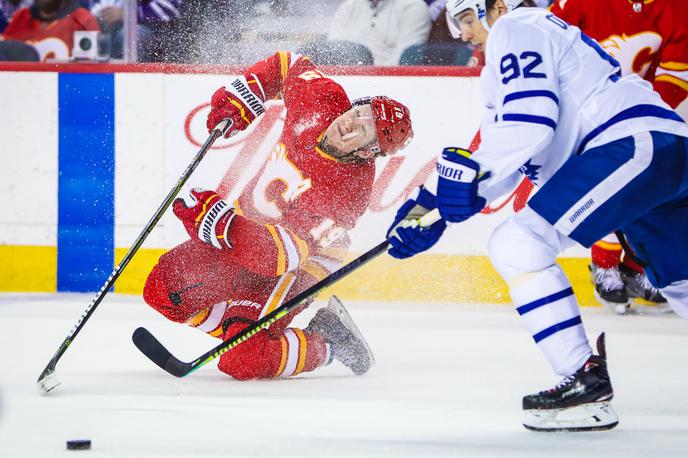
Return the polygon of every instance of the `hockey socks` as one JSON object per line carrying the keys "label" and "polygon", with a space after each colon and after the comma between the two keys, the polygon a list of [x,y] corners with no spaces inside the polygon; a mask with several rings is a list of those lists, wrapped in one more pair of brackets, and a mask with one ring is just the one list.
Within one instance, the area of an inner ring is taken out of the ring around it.
{"label": "hockey socks", "polygon": [[573,374],[590,356],[592,352],[583,327],[579,308],[569,281],[558,265],[553,265],[545,270],[538,272],[523,274],[511,281],[510,293],[517,310],[530,334],[552,367],[555,373],[564,376]]}

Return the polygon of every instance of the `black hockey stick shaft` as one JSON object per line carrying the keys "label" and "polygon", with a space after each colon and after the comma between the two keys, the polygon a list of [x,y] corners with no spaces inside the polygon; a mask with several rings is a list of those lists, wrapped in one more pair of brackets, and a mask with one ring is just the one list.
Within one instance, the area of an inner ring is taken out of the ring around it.
{"label": "black hockey stick shaft", "polygon": [[[389,242],[385,240],[359,257],[355,259],[300,293],[269,314],[197,358],[190,362],[183,362],[174,356],[146,329],[142,327],[137,328],[132,335],[132,339],[136,347],[153,362],[168,373],[177,377],[183,377],[195,371],[204,365],[247,340],[262,330],[268,328],[277,321],[285,316],[307,299],[349,274],[385,251],[389,247]],[[433,210],[421,218],[420,225],[426,227],[439,220],[440,216],[438,210]]]}
{"label": "black hockey stick shaft", "polygon": [[38,385],[42,392],[48,392],[58,384],[48,384],[46,379],[55,372],[57,363],[101,302],[146,239],[192,174],[214,142],[230,128],[232,123],[227,119],[216,127],[211,133],[196,155],[175,184],[150,220],[139,235],[122,260],[114,269],[95,297],[82,313],[79,319],[59,347],[37,380]]}

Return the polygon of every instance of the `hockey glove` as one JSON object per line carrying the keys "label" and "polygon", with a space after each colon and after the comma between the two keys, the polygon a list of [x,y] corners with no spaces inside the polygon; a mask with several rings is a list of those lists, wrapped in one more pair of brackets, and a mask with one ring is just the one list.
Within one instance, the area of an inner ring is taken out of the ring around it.
{"label": "hockey glove", "polygon": [[391,256],[398,259],[404,259],[429,249],[438,241],[446,228],[446,222],[442,219],[427,227],[421,227],[419,223],[420,218],[436,207],[436,197],[422,186],[417,189],[416,195],[408,199],[398,210],[394,220],[387,233],[387,237],[392,247],[387,251]]}
{"label": "hockey glove", "polygon": [[464,221],[482,210],[486,204],[486,200],[477,195],[479,181],[488,177],[490,172],[481,175],[479,165],[469,157],[471,152],[462,148],[448,147],[443,150],[441,157],[437,161],[438,180],[437,187],[437,206],[443,218],[450,222],[456,223]]}
{"label": "hockey glove", "polygon": [[189,199],[190,205],[186,203],[184,199],[178,197],[173,204],[173,212],[183,223],[187,232],[191,238],[210,244],[219,249],[232,249],[228,236],[230,226],[235,215],[234,208],[224,201],[213,191],[204,190],[200,188],[195,188],[190,191]]}
{"label": "hockey glove", "polygon": [[245,129],[252,123],[254,119],[262,114],[265,110],[263,100],[259,94],[263,94],[260,86],[256,79],[252,79],[248,81],[242,76],[232,82],[229,88],[222,87],[215,92],[211,99],[211,109],[207,119],[207,128],[210,133],[222,120],[229,119],[232,121],[232,125],[225,134],[225,138],[228,138],[236,133]]}

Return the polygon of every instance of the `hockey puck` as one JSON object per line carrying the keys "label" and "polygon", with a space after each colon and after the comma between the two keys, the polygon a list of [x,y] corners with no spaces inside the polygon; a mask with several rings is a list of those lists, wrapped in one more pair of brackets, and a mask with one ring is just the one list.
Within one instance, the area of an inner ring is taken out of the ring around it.
{"label": "hockey puck", "polygon": [[66,442],[66,446],[68,450],[89,450],[91,447],[91,441],[89,440],[71,440]]}

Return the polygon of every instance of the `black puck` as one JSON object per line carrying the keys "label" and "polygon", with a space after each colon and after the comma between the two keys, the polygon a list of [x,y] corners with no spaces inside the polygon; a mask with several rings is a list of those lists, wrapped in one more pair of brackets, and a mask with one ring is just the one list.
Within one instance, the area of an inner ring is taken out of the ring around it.
{"label": "black puck", "polygon": [[89,440],[70,440],[66,442],[66,446],[68,450],[87,450],[91,448],[91,441]]}

